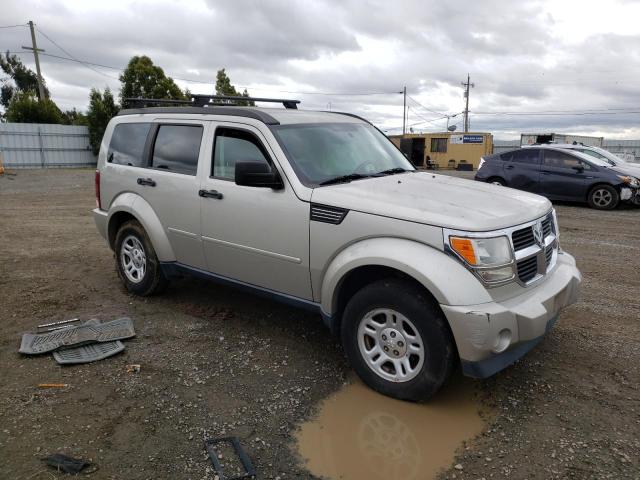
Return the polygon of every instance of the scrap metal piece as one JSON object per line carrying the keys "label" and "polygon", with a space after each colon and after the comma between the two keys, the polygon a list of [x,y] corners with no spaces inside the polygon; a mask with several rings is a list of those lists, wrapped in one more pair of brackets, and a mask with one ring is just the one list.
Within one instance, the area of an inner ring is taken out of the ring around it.
{"label": "scrap metal piece", "polygon": [[64,454],[56,453],[43,458],[42,459],[46,464],[57,469],[59,471],[71,474],[78,474],[85,468],[91,465],[91,463],[84,460],[71,457]]}
{"label": "scrap metal piece", "polygon": [[60,364],[75,364],[88,363],[101,360],[114,355],[123,351],[125,347],[121,341],[116,341],[90,344],[77,347],[61,349],[53,352],[54,359]]}
{"label": "scrap metal piece", "polygon": [[126,317],[102,323],[95,323],[95,320],[87,322],[79,326],[59,329],[51,332],[39,334],[34,334],[28,333],[23,335],[19,352],[25,354],[39,354],[49,352],[63,347],[98,342],[109,342],[134,337],[135,333],[132,320]]}
{"label": "scrap metal piece", "polygon": [[80,323],[80,318],[73,318],[73,319],[55,322],[39,325],[37,327],[37,333],[40,333],[55,330],[62,328],[66,328],[70,326],[74,326]]}
{"label": "scrap metal piece", "polygon": [[[205,446],[214,468],[215,473],[218,475],[219,480],[238,480],[255,478],[256,472],[248,456],[240,444],[238,437],[232,436],[204,440]],[[245,471],[246,472],[239,475],[229,477],[225,475],[223,467],[218,458],[218,453],[215,449],[215,446],[222,443],[230,443],[233,447],[235,453],[238,457]]]}

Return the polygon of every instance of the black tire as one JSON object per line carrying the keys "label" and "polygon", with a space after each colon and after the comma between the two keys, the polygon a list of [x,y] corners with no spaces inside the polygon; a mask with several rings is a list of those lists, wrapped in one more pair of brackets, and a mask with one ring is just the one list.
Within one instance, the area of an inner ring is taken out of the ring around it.
{"label": "black tire", "polygon": [[492,177],[487,180],[487,183],[503,186],[506,186],[506,182],[503,178],[499,177]]}
{"label": "black tire", "polygon": [[[342,343],[351,365],[362,380],[371,388],[385,395],[402,400],[419,401],[428,399],[438,391],[450,376],[456,363],[457,353],[448,324],[441,310],[432,297],[420,287],[409,281],[391,278],[373,283],[363,288],[354,295],[348,303],[344,312],[341,331]],[[366,315],[376,309],[390,309],[401,314],[412,322],[424,346],[424,361],[413,378],[399,382],[386,379],[377,373],[367,363],[360,349],[358,330]]]}
{"label": "black tire", "polygon": [[[125,287],[128,292],[141,296],[148,296],[162,292],[166,288],[168,281],[162,272],[156,253],[146,232],[139,222],[135,220],[131,220],[124,223],[117,232],[115,242],[115,248],[116,270]],[[140,262],[144,267],[144,273],[139,276],[139,280],[135,281],[126,274],[122,251],[124,241],[136,243],[133,238],[137,239],[143,251],[144,261]]]}
{"label": "black tire", "polygon": [[604,184],[593,186],[588,195],[588,203],[591,208],[602,210],[611,210],[617,207],[620,201],[620,195],[614,187]]}

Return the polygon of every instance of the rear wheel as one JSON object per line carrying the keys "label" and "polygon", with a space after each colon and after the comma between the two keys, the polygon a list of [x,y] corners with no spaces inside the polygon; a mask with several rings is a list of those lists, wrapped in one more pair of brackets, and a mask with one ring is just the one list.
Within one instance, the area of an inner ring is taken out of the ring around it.
{"label": "rear wheel", "polygon": [[142,296],[146,296],[161,292],[168,283],[160,268],[159,262],[154,249],[146,232],[137,220],[132,220],[123,224],[116,235],[115,244],[116,269],[125,287],[130,292]]}
{"label": "rear wheel", "polygon": [[435,301],[422,289],[410,282],[396,279],[387,279],[370,284],[356,293],[349,302],[344,312],[342,327],[342,341],[351,364],[360,377],[368,386],[381,393],[394,398],[413,401],[426,400],[437,392],[451,374],[455,359],[455,350],[452,337],[444,316]]}
{"label": "rear wheel", "polygon": [[506,181],[503,179],[499,177],[492,177],[487,180],[487,183],[490,183],[496,185],[502,186],[506,186]]}
{"label": "rear wheel", "polygon": [[609,185],[596,185],[590,192],[588,198],[588,203],[591,208],[603,210],[609,210],[613,209],[618,205],[620,198],[616,189]]}

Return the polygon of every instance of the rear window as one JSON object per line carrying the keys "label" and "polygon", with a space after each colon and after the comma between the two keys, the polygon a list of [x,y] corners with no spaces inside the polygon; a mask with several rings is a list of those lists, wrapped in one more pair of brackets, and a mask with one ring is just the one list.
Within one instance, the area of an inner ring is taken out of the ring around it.
{"label": "rear window", "polygon": [[177,173],[192,175],[196,175],[200,148],[203,131],[203,127],[198,125],[160,125],[156,138],[154,146],[151,167]]}
{"label": "rear window", "polygon": [[502,154],[500,158],[504,161],[519,163],[532,164],[539,164],[539,149],[524,148],[524,149],[516,150]]}
{"label": "rear window", "polygon": [[108,150],[107,161],[116,164],[140,167],[145,166],[143,156],[144,148],[151,124],[149,123],[122,123],[115,126]]}

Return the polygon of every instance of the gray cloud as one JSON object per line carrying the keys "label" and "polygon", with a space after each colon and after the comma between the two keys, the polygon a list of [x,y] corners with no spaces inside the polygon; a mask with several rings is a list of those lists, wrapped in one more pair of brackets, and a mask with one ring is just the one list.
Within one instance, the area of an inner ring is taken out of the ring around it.
{"label": "gray cloud", "polygon": [[[567,42],[554,19],[553,3],[541,1],[514,2],[497,0],[479,2],[315,0],[297,1],[207,0],[203,3],[138,1],[68,7],[63,1],[11,0],[3,2],[3,24],[21,23],[33,18],[38,27],[77,58],[123,68],[132,55],[147,54],[171,76],[199,80],[210,85],[199,86],[177,80],[195,92],[210,93],[217,69],[226,68],[234,84],[247,87],[257,95],[301,97],[305,108],[333,108],[360,113],[385,129],[402,125],[402,97],[397,94],[362,96],[323,96],[281,92],[397,92],[406,84],[409,94],[434,112],[459,113],[463,107],[461,82],[469,71],[476,86],[471,95],[472,125],[504,137],[521,130],[571,130],[576,133],[597,131],[617,134],[638,118],[637,114],[589,116],[473,116],[473,112],[577,110],[640,106],[640,96],[635,80],[640,72],[640,36],[618,35],[614,24],[609,33],[588,36],[580,41]],[[118,71],[96,67],[102,75],[79,64],[44,56],[41,63],[54,99],[64,108],[86,108],[90,87],[118,89]],[[29,43],[28,28],[0,29],[0,49],[14,51]],[[431,119],[438,116],[409,101],[411,119]],[[39,45],[53,54],[66,56],[40,34]],[[445,120],[416,126],[431,129],[443,129]],[[31,66],[32,55],[25,53],[20,56]]]}

